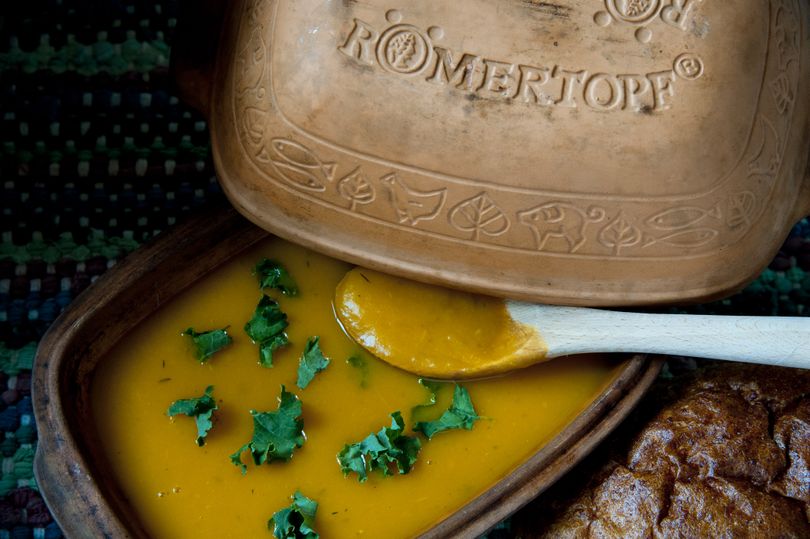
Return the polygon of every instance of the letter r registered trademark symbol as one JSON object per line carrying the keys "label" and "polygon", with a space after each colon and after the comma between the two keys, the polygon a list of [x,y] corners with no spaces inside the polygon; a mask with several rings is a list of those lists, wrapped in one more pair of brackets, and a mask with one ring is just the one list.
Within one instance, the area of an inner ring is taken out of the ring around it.
{"label": "letter r registered trademark symbol", "polygon": [[680,78],[688,80],[694,80],[702,76],[704,69],[704,65],[701,59],[697,55],[690,53],[685,53],[676,58],[674,65],[674,71]]}

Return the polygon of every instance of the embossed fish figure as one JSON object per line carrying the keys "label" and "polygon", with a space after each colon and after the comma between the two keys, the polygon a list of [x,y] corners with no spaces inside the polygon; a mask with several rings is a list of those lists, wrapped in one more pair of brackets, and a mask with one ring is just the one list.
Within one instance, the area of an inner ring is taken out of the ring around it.
{"label": "embossed fish figure", "polygon": [[707,218],[711,218],[717,220],[722,219],[722,211],[719,205],[715,206],[707,210],[703,208],[694,206],[686,206],[674,208],[658,213],[647,219],[646,221],[650,226],[659,230],[678,230],[690,227],[699,223]]}
{"label": "embossed fish figure", "polygon": [[324,191],[327,184],[334,180],[337,165],[333,163],[324,163],[310,150],[301,144],[290,139],[276,138],[271,143],[273,155],[271,161],[277,167],[278,171],[286,180],[299,187],[314,191]]}

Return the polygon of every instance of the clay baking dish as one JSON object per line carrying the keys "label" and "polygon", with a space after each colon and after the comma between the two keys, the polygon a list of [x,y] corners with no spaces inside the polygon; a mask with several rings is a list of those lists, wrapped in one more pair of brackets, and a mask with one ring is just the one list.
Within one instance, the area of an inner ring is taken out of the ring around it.
{"label": "clay baking dish", "polygon": [[[33,374],[33,402],[40,437],[34,464],[36,478],[50,509],[68,537],[143,537],[144,531],[104,462],[90,406],[90,385],[97,365],[112,347],[136,325],[176,295],[238,253],[268,236],[231,209],[207,217],[190,221],[133,254],[93,283],[69,308],[50,329],[40,345]],[[566,427],[531,458],[485,493],[429,531],[425,537],[473,536],[483,532],[546,488],[592,449],[626,416],[656,377],[661,361],[651,361],[642,356],[627,356],[612,382]]]}
{"label": "clay baking dish", "polygon": [[308,0],[210,0],[193,4],[182,22],[177,54],[182,93],[208,114],[218,175],[233,205],[251,220],[274,233],[339,258],[413,278],[500,295],[553,303],[619,305],[706,300],[730,293],[746,284],[769,262],[794,223],[810,211],[810,191],[807,187],[810,107],[810,5],[804,0],[562,0],[551,2],[511,0],[405,0],[401,2]]}

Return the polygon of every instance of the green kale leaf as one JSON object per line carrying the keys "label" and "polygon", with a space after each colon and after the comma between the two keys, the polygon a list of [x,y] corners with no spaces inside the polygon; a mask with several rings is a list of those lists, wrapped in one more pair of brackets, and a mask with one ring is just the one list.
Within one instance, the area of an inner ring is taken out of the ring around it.
{"label": "green kale leaf", "polygon": [[443,387],[449,385],[445,382],[441,382],[420,378],[417,382],[430,392],[430,394],[426,402],[415,406],[411,410],[412,416],[423,416],[425,411],[435,406],[439,392]]}
{"label": "green kale leaf", "polygon": [[404,422],[399,411],[391,413],[392,421],[391,427],[385,427],[375,434],[371,434],[360,442],[346,445],[338,455],[338,460],[345,477],[352,472],[357,473],[359,482],[367,481],[367,475],[369,471],[377,470],[384,475],[394,475],[394,470],[401,474],[407,474],[414,465],[421,446],[420,440],[415,437],[403,435]]}
{"label": "green kale leaf", "polygon": [[227,328],[201,332],[197,332],[192,328],[186,329],[182,334],[191,338],[195,348],[195,352],[196,357],[201,363],[205,363],[212,355],[230,345],[234,340],[227,334]]}
{"label": "green kale leaf", "polygon": [[305,349],[300,359],[299,366],[297,373],[297,386],[301,389],[305,389],[314,378],[316,374],[324,370],[329,365],[330,360],[324,356],[319,346],[319,336],[308,338]]}
{"label": "green kale leaf", "polygon": [[298,296],[298,288],[296,283],[285,268],[281,264],[276,261],[265,258],[255,266],[254,273],[257,277],[259,282],[260,289],[273,288],[280,290],[284,295],[291,296]]}
{"label": "green kale leaf", "polygon": [[277,302],[268,296],[264,295],[257,306],[252,319],[245,326],[245,331],[252,341],[259,345],[260,364],[265,367],[272,367],[273,352],[289,343],[288,338],[284,331],[288,325],[287,316],[280,308]]}
{"label": "green kale leaf", "polygon": [[441,416],[437,421],[417,422],[413,429],[414,431],[421,432],[429,439],[440,432],[452,429],[462,429],[471,430],[474,423],[480,418],[476,413],[469,395],[466,389],[459,385],[455,385],[452,404]]}
{"label": "green kale leaf", "polygon": [[202,396],[197,398],[178,400],[171,404],[166,413],[171,417],[181,414],[195,418],[197,429],[197,435],[196,442],[198,446],[203,446],[208,432],[212,428],[213,424],[211,419],[214,411],[218,409],[216,402],[212,396],[214,386],[208,386]]}
{"label": "green kale leaf", "polygon": [[288,507],[276,512],[268,522],[268,529],[272,529],[275,539],[319,539],[319,534],[312,528],[318,506],[317,502],[296,491],[292,498],[292,504]]}
{"label": "green kale leaf", "polygon": [[291,459],[295,449],[303,446],[305,439],[303,432],[302,405],[297,396],[287,391],[282,384],[278,410],[274,412],[261,412],[251,411],[254,423],[254,431],[252,440],[240,448],[230,456],[231,462],[242,469],[244,475],[247,471],[247,467],[241,462],[241,455],[246,450],[250,451],[255,465],[269,464],[276,460],[287,461]]}

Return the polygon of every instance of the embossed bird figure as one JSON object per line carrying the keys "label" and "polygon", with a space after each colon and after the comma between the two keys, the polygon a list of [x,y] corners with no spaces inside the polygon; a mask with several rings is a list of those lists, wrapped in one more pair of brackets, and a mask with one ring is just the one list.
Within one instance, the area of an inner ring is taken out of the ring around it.
{"label": "embossed bird figure", "polygon": [[396,212],[400,223],[404,224],[415,225],[421,221],[435,218],[441,210],[446,200],[446,188],[428,191],[420,191],[409,186],[395,174],[391,173],[380,180],[387,189],[390,201]]}

